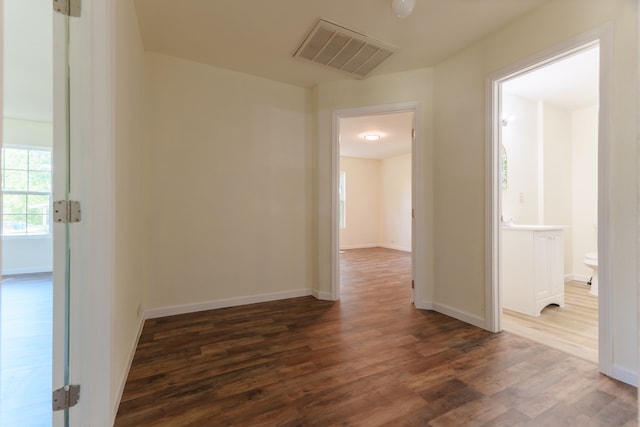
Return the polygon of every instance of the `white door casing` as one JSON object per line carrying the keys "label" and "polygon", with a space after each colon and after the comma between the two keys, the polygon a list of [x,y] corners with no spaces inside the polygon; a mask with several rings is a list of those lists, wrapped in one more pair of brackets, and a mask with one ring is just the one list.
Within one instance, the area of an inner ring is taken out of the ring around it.
{"label": "white door casing", "polygon": [[502,305],[500,299],[501,186],[500,177],[500,85],[510,79],[596,45],[600,46],[599,130],[598,139],[598,241],[600,293],[598,301],[599,319],[599,370],[606,375],[614,377],[613,366],[613,339],[611,274],[610,227],[610,184],[611,168],[609,163],[612,128],[611,120],[612,106],[612,29],[609,24],[590,32],[583,34],[488,76],[486,89],[486,185],[488,197],[486,207],[486,316],[485,329],[496,332],[501,331],[501,321]]}

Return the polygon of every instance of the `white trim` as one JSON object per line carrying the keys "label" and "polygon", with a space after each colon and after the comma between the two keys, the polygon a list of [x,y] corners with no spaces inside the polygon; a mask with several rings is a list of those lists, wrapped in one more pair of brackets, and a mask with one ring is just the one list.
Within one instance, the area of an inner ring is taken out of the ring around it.
{"label": "white trim", "polygon": [[312,290],[312,295],[316,298],[320,300],[324,300],[335,301],[335,299],[333,299],[332,294],[329,292],[322,292],[315,289]]}
{"label": "white trim", "polygon": [[378,248],[383,248],[401,251],[406,252],[412,252],[412,249],[409,247],[387,244],[371,244],[367,244],[345,245],[340,245],[339,250],[363,249]]}
{"label": "white trim", "polygon": [[426,292],[426,283],[423,263],[416,262],[417,259],[424,259],[425,247],[424,219],[425,214],[422,210],[425,196],[424,187],[424,129],[422,104],[418,102],[406,102],[402,103],[377,105],[345,109],[334,110],[332,117],[331,176],[331,236],[330,240],[331,256],[331,272],[330,276],[331,284],[331,300],[338,300],[340,295],[339,231],[337,206],[338,200],[337,184],[339,168],[339,119],[344,118],[403,112],[414,112],[414,126],[416,134],[412,149],[412,203],[414,211],[414,217],[412,225],[412,264],[414,285],[414,301],[419,301]]}
{"label": "white trim", "polygon": [[48,273],[52,273],[53,269],[51,264],[47,266],[34,267],[20,268],[16,268],[12,269],[2,270],[2,276],[29,274]]}
{"label": "white trim", "polygon": [[446,305],[432,302],[423,301],[420,303],[416,302],[416,307],[420,309],[434,311],[480,328],[484,329],[485,325],[485,319],[465,312]]}
{"label": "white trim", "polygon": [[120,383],[116,391],[115,407],[113,411],[114,414],[117,414],[124,390],[133,361],[139,342],[141,336],[143,331],[145,320],[144,316],[142,316],[139,321],[138,330],[137,334],[132,344],[130,353],[127,362],[125,366],[127,367],[122,378],[120,379]]}
{"label": "white trim", "polygon": [[433,311],[434,309],[434,303],[431,301],[427,301],[415,300],[414,303],[415,307],[419,309],[424,310]]}
{"label": "white trim", "polygon": [[501,330],[501,316],[502,308],[499,296],[500,256],[500,238],[501,234],[500,219],[501,193],[498,177],[499,129],[497,117],[499,118],[500,83],[509,79],[584,50],[597,44],[600,46],[600,76],[598,170],[598,229],[599,277],[600,281],[599,298],[599,370],[606,375],[613,376],[613,323],[611,258],[610,241],[611,237],[610,228],[610,148],[612,137],[611,115],[612,111],[612,99],[613,29],[610,23],[576,37],[516,63],[488,76],[486,87],[486,171],[486,187],[489,200],[486,211],[486,314],[486,329],[496,332]]}
{"label": "white trim", "polygon": [[340,245],[339,249],[341,250],[362,249],[368,249],[373,248],[380,247],[380,245],[376,243],[369,243],[371,244],[366,244],[346,245]]}
{"label": "white trim", "polygon": [[575,281],[582,282],[586,284],[591,278],[591,276],[579,274],[568,274],[566,275],[565,276],[565,282]]}
{"label": "white trim", "polygon": [[[636,144],[637,150],[636,152],[637,158],[636,162],[637,166],[636,170],[640,170],[640,86],[638,84],[636,98],[637,115],[636,124]],[[640,233],[637,234],[636,257],[636,277],[637,279],[636,286],[638,290],[640,287]],[[640,229],[640,174],[637,175],[637,196],[636,225]],[[639,343],[640,341],[640,310],[637,308],[640,307],[640,292],[637,292],[636,311],[637,337]],[[637,81],[640,81],[640,34],[636,35],[637,59]],[[640,23],[640,0],[638,0],[636,8],[637,13],[635,22]],[[636,350],[638,353],[636,357],[636,363],[637,369],[640,369],[640,352],[637,345]],[[636,382],[635,386],[638,387],[638,376],[636,372]]]}
{"label": "white trim", "polygon": [[612,373],[611,377],[623,382],[629,384],[633,386],[638,387],[638,371],[633,371],[629,369],[616,364],[614,364],[612,368]]}
{"label": "white trim", "polygon": [[120,378],[113,375],[113,352],[114,338],[113,334],[115,262],[114,244],[116,231],[114,210],[115,176],[114,148],[115,44],[115,2],[107,0],[96,0],[83,3],[82,17],[70,19],[71,118],[71,198],[82,202],[83,221],[73,225],[70,245],[73,252],[70,275],[72,284],[71,303],[72,328],[70,333],[71,349],[70,382],[82,385],[82,397],[77,405],[69,410],[70,425],[86,425],[88,419],[96,426],[112,426],[116,415],[114,411]]}
{"label": "white trim", "polygon": [[309,296],[313,294],[312,289],[300,289],[298,290],[286,291],[273,293],[253,295],[249,296],[207,301],[208,302],[195,303],[164,307],[145,310],[144,315],[144,319],[151,319],[169,316],[196,312],[215,309],[244,305],[257,303],[274,301],[305,296]]}
{"label": "white trim", "polygon": [[413,248],[409,247],[401,246],[397,245],[389,244],[379,244],[378,247],[395,250],[405,252],[411,253]]}

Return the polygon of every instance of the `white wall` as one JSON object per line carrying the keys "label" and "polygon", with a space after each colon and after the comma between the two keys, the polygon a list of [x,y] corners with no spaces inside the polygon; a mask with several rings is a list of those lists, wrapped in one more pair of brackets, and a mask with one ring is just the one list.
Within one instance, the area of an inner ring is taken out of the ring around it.
{"label": "white wall", "polygon": [[384,159],[381,163],[381,195],[379,235],[380,246],[405,251],[411,251],[412,247],[411,237],[412,227],[411,213],[412,205],[412,164],[411,153]]}
{"label": "white wall", "polygon": [[340,230],[340,249],[346,249],[369,247],[382,247],[411,252],[411,232],[412,184],[411,153],[404,155],[378,160],[344,157],[340,157],[340,170],[346,172],[346,228]]}
{"label": "white wall", "polygon": [[149,131],[149,271],[146,305],[157,315],[167,313],[166,309],[182,311],[260,296],[276,298],[311,293],[312,283],[311,203],[313,195],[311,183],[312,166],[309,139],[309,93],[305,89],[157,54],[147,52]]}
{"label": "white wall", "polygon": [[380,188],[380,160],[345,157],[340,157],[340,171],[345,171],[345,228],[340,229],[340,249],[348,249],[380,246],[379,230],[381,201]]}
{"label": "white wall", "polygon": [[[588,2],[573,0],[560,0],[547,3],[495,33],[475,43],[439,64],[435,69],[436,107],[434,124],[435,224],[435,293],[434,298],[442,304],[474,317],[485,318],[485,297],[488,284],[484,282],[487,267],[485,158],[486,92],[487,76],[586,32],[610,23],[614,26],[612,78],[612,131],[610,191],[612,277],[613,353],[615,369],[629,378],[637,373],[637,273],[636,220],[637,176],[636,165],[637,74],[637,17],[636,2],[631,0]],[[460,268],[460,259],[465,260],[465,268]],[[459,124],[462,116],[465,124]]]}
{"label": "white wall", "polygon": [[598,177],[598,106],[593,106],[574,111],[571,116],[572,134],[572,156],[573,160],[572,177],[572,192],[573,196],[572,203],[573,252],[572,267],[570,271],[579,279],[588,279],[593,271],[583,264],[585,253],[597,251],[598,197],[597,185]]}
{"label": "white wall", "polygon": [[507,188],[502,190],[502,213],[505,221],[512,221],[518,224],[538,224],[538,218],[538,142],[538,113],[537,102],[504,92],[503,97],[503,113],[515,116],[515,120],[510,121],[508,125],[501,128],[502,134],[502,142],[506,151],[507,159]]}
{"label": "white wall", "polygon": [[[53,259],[52,236],[9,237],[2,237],[2,259],[0,263],[3,275],[31,273],[52,271]],[[48,147],[52,147],[53,139],[53,128],[51,122],[41,122],[9,118],[5,117],[3,121],[3,145],[14,145]]]}
{"label": "white wall", "polygon": [[117,408],[142,325],[144,285],[147,279],[148,225],[149,211],[147,207],[147,141],[145,131],[145,91],[144,50],[139,32],[135,8],[131,2],[119,0],[115,4],[115,17],[117,29],[115,43],[115,112],[114,183],[115,217],[113,289],[112,337],[113,347],[112,365],[113,371],[112,407]]}
{"label": "white wall", "polygon": [[[541,224],[558,225],[568,226],[563,230],[565,245],[565,252],[564,270],[566,275],[573,274],[573,237],[574,233],[573,218],[572,172],[573,168],[572,147],[573,143],[571,111],[556,107],[542,102],[541,109],[542,113],[541,124],[543,131],[543,151],[542,155],[543,163],[538,175],[542,172],[542,198],[543,202]],[[597,185],[590,190],[597,192]],[[593,135],[597,140],[597,132]],[[597,168],[597,161],[593,164]]]}

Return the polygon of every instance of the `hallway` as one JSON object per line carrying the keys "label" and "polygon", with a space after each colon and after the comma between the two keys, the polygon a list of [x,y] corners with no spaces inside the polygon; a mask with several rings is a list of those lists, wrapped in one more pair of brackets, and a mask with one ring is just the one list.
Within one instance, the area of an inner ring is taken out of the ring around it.
{"label": "hallway", "polygon": [[410,302],[410,253],[376,248],[345,251],[342,255],[342,299],[338,302],[316,300],[311,296],[161,318],[146,321],[120,405],[116,426],[206,426],[229,425],[252,426],[405,425],[450,426],[459,425],[584,425],[588,422],[614,426],[636,425],[636,389],[598,374],[593,364],[508,333],[493,334],[435,312],[417,311]]}

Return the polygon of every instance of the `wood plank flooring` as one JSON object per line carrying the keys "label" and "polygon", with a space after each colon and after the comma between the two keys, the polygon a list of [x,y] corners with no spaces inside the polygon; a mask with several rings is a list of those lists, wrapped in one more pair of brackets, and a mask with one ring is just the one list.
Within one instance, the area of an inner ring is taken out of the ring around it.
{"label": "wood plank flooring", "polygon": [[342,273],[342,294],[340,302],[321,301],[306,297],[148,320],[145,324],[120,405],[116,426],[434,426],[637,426],[636,389],[599,374],[594,364],[509,333],[493,334],[434,312],[416,310],[410,302],[410,254],[378,248],[347,251],[341,255]]}
{"label": "wood plank flooring", "polygon": [[503,313],[502,327],[506,331],[522,336],[595,363],[598,363],[598,298],[589,293],[590,287],[582,282],[565,282],[565,307],[560,307],[553,305],[547,306],[537,318],[505,309]]}
{"label": "wood plank flooring", "polygon": [[14,427],[31,426],[46,427],[52,425],[52,331],[53,307],[52,280],[51,273],[4,276],[0,284],[0,427]]}

